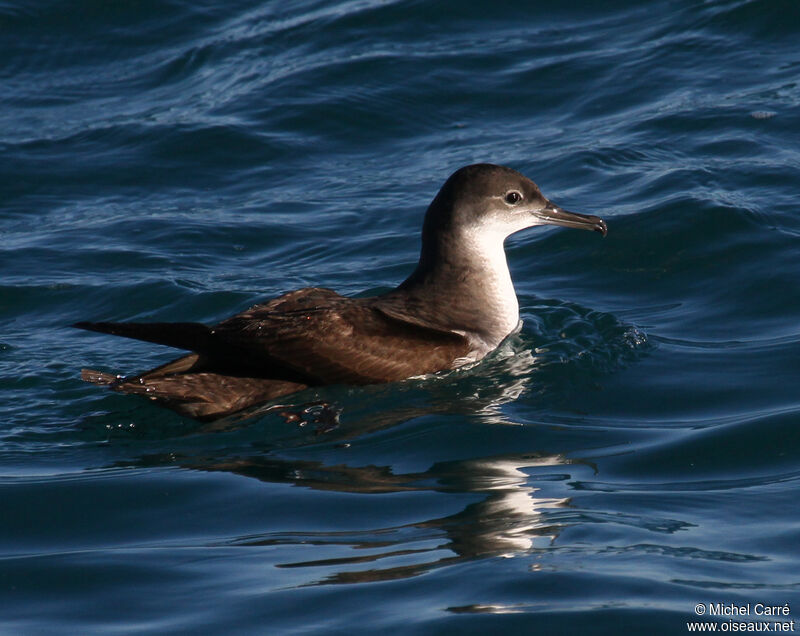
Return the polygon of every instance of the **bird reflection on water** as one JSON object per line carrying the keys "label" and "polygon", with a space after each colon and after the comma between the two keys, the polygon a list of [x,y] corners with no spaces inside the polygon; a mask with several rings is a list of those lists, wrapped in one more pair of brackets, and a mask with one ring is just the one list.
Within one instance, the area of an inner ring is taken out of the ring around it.
{"label": "bird reflection on water", "polygon": [[[573,480],[575,472],[595,471],[592,464],[551,449],[543,450],[520,428],[532,426],[537,408],[550,414],[555,404],[569,409],[576,394],[594,389],[584,383],[622,366],[650,350],[644,334],[609,315],[559,301],[541,300],[527,310],[526,329],[508,338],[499,349],[473,367],[399,383],[361,387],[333,387],[296,394],[297,401],[279,407],[301,409],[312,403],[337,404],[337,424],[289,421],[275,407],[248,413],[247,417],[202,424],[194,421],[180,429],[169,412],[141,403],[148,414],[147,426],[121,434],[154,436],[157,430],[170,441],[171,452],[135,456],[131,460],[114,464],[140,467],[167,466],[211,473],[229,473],[267,484],[286,484],[307,489],[364,496],[414,493],[447,494],[449,514],[435,515],[416,510],[412,521],[398,524],[373,523],[366,512],[345,525],[355,531],[311,532],[289,529],[255,532],[219,539],[212,546],[268,546],[301,545],[313,548],[317,557],[301,560],[291,557],[273,565],[309,572],[300,585],[388,580],[409,577],[464,560],[529,554],[552,544],[575,512],[557,484]],[[359,454],[359,447],[386,434],[401,454],[433,457],[424,470],[405,470],[392,461],[376,462],[377,453]],[[417,431],[441,428],[446,446],[435,451],[415,453],[413,437],[395,437],[404,425]],[[461,435],[491,438],[484,456],[475,456],[476,440],[459,447]],[[526,403],[525,418],[515,418],[520,396]],[[158,430],[159,416],[170,420]],[[459,507],[453,514],[452,501]]]}
{"label": "bird reflection on water", "polygon": [[[222,457],[175,455],[146,455],[126,464],[138,466],[174,466],[207,472],[225,472],[273,484],[287,484],[315,490],[366,495],[418,492],[476,495],[479,499],[453,514],[390,527],[379,527],[348,532],[268,532],[227,539],[224,544],[236,546],[273,546],[303,544],[325,554],[319,558],[275,564],[283,568],[324,568],[327,573],[320,579],[314,574],[304,585],[367,582],[411,577],[448,564],[479,557],[511,556],[551,544],[560,531],[544,512],[570,505],[567,499],[535,496],[540,489],[529,472],[546,473],[546,481],[567,479],[556,467],[578,462],[557,453],[527,452],[437,462],[423,471],[398,473],[391,466],[349,465],[346,448],[350,440],[430,415],[467,415],[493,426],[519,426],[501,407],[517,398],[532,382],[537,361],[527,348],[517,353],[512,340],[472,375],[469,370],[455,373],[460,377],[434,382],[411,382],[359,392],[358,405],[345,404],[346,412],[339,427],[321,433],[297,427],[292,441],[282,440]],[[333,462],[282,457],[281,447],[323,443],[339,449]],[[273,411],[262,418],[228,422],[234,434],[263,427],[288,426]],[[398,386],[406,391],[408,400],[398,395]],[[346,546],[355,552],[341,555]],[[486,383],[487,372],[495,381]],[[297,434],[305,440],[298,445]]]}
{"label": "bird reflection on water", "polygon": [[[280,564],[279,567],[335,567],[371,563],[373,567],[357,570],[341,569],[309,584],[369,582],[411,577],[432,569],[476,557],[510,556],[549,544],[559,534],[559,527],[542,514],[544,510],[568,506],[569,500],[534,496],[538,490],[525,470],[569,464],[571,460],[559,455],[527,454],[490,457],[437,464],[420,473],[393,474],[389,468],[371,467],[326,466],[316,462],[294,462],[262,458],[204,467],[208,470],[223,470],[275,483],[288,483],[315,489],[367,494],[428,490],[437,492],[478,494],[484,497],[455,514],[399,526],[349,532],[284,533],[244,537],[233,545],[254,546],[297,544],[341,547],[348,545],[359,552],[352,556]],[[402,557],[410,564],[396,565],[397,557]],[[383,560],[392,564],[380,568]]]}

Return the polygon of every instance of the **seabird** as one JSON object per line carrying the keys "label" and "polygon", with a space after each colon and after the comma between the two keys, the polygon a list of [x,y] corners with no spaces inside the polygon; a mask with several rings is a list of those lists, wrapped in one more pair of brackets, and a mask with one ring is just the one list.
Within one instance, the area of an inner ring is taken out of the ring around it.
{"label": "seabird", "polygon": [[183,415],[202,420],[214,420],[310,387],[337,384],[363,385],[392,382],[451,369],[480,360],[519,327],[519,307],[502,244],[509,235],[533,226],[549,224],[607,233],[606,223],[599,217],[566,212],[546,199],[534,182],[508,167],[479,163],[461,168],[449,177],[427,209],[423,225],[421,255],[415,271],[395,289],[375,297],[350,298],[324,288],[303,288],[258,304],[213,326],[196,323],[136,323],[78,322],[74,327],[147,341],[192,352],[162,366],[126,378],[84,368],[81,379],[123,393],[140,394]]}

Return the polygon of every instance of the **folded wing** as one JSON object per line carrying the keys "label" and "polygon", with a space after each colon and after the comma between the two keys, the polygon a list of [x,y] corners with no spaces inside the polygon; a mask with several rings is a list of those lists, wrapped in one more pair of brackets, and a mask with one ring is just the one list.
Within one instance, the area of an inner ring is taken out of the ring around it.
{"label": "folded wing", "polygon": [[383,311],[374,298],[344,298],[331,290],[307,287],[255,306],[212,327],[193,323],[78,323],[76,327],[139,339],[193,351],[203,356],[203,371],[245,377],[269,378],[313,385],[336,384],[365,384],[389,382],[450,368],[454,360],[467,354],[469,345],[463,336]]}

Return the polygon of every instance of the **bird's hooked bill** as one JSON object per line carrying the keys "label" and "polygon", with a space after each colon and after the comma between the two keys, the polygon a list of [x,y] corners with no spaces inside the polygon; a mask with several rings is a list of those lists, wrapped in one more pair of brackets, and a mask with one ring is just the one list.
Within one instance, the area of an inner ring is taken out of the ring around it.
{"label": "bird's hooked bill", "polygon": [[549,202],[548,205],[533,213],[539,218],[546,223],[561,226],[595,231],[599,232],[605,237],[607,233],[607,226],[604,220],[599,217],[592,215],[586,215],[567,211]]}

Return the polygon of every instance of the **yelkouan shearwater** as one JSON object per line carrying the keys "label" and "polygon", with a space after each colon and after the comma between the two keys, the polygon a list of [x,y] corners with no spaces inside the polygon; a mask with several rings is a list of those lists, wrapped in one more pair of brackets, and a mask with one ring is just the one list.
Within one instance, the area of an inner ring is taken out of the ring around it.
{"label": "yelkouan shearwater", "polygon": [[418,265],[411,275],[394,290],[374,297],[349,298],[325,288],[304,288],[256,305],[213,326],[196,323],[133,323],[79,322],[74,327],[156,343],[192,352],[169,363],[128,378],[84,368],[81,379],[121,392],[145,396],[186,416],[204,420],[214,420],[310,387],[337,384],[362,385],[391,382],[451,369],[482,359],[519,326],[519,307],[502,244],[509,235],[532,226],[547,224],[593,230],[606,236],[607,226],[599,217],[566,212],[544,197],[535,183],[512,169],[488,163],[465,166],[449,177],[427,209],[422,232],[422,248]]}

